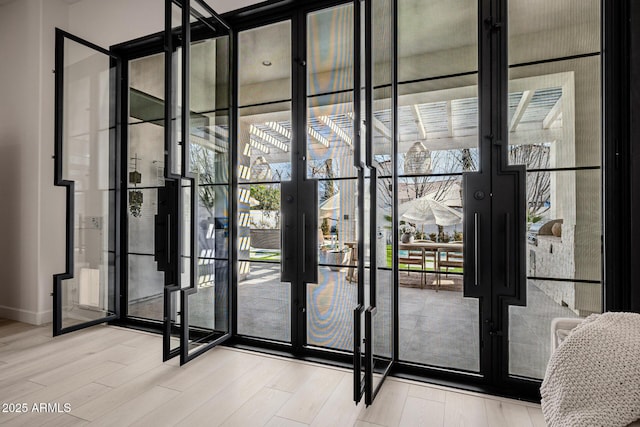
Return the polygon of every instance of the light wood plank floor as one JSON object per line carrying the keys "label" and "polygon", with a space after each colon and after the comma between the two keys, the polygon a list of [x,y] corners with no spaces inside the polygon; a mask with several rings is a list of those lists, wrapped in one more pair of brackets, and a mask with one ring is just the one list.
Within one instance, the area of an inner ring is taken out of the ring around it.
{"label": "light wood plank floor", "polygon": [[[201,426],[437,426],[536,427],[545,425],[539,405],[466,392],[393,378],[387,380],[373,405],[368,408],[352,403],[352,376],[351,371],[221,347],[214,349],[181,368],[175,360],[163,363],[161,359],[161,336],[113,327],[99,326],[51,339],[50,326],[38,327],[0,319],[0,424],[10,426],[98,426]],[[17,413],[16,403],[27,413]]]}

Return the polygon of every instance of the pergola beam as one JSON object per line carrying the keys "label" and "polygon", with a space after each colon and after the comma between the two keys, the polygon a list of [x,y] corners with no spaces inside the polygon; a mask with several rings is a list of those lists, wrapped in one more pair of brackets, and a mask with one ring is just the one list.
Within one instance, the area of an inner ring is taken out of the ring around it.
{"label": "pergola beam", "polygon": [[289,152],[289,146],[282,142],[272,135],[268,134],[262,130],[251,124],[250,129],[250,134],[251,134],[265,142],[285,152]]}
{"label": "pergola beam", "polygon": [[419,135],[420,140],[421,139],[427,139],[427,132],[422,119],[419,108],[417,104],[412,104],[411,107],[411,111],[413,115]]}
{"label": "pergola beam", "polygon": [[562,96],[556,102],[547,115],[543,120],[543,129],[549,129],[554,122],[558,119],[561,114],[562,110]]}
{"label": "pergola beam", "polygon": [[309,135],[315,140],[322,145],[328,148],[330,144],[328,140],[322,135],[320,133],[310,126],[308,126],[307,129]]}
{"label": "pergola beam", "polygon": [[318,119],[319,121],[331,129],[333,133],[337,135],[342,141],[350,147],[352,146],[352,138],[334,121],[328,116],[319,116]]}
{"label": "pergola beam", "polygon": [[510,132],[515,132],[529,104],[533,96],[533,91],[529,90],[525,90],[522,95],[512,118],[509,129]]}

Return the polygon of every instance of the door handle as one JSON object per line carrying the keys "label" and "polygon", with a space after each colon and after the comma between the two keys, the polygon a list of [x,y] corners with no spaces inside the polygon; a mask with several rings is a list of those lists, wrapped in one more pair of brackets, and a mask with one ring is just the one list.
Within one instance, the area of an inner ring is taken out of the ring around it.
{"label": "door handle", "polygon": [[478,212],[475,212],[474,215],[474,285],[479,286],[480,269],[479,262],[479,251],[480,229],[480,216]]}
{"label": "door handle", "polygon": [[505,283],[507,288],[509,288],[511,284],[510,265],[510,256],[511,248],[510,250],[511,242],[511,217],[510,213],[506,213],[505,216],[505,273],[506,277]]}
{"label": "door handle", "polygon": [[302,265],[303,273],[306,273],[306,266],[307,262],[306,257],[306,244],[307,246],[306,237],[306,215],[303,211],[302,216],[302,261],[303,259]]}

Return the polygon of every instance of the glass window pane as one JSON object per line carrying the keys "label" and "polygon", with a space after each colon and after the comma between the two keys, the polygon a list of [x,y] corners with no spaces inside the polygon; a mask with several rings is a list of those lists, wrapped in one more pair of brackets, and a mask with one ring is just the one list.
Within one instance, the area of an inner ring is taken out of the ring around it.
{"label": "glass window pane", "polygon": [[353,310],[357,303],[357,286],[347,280],[348,268],[338,267],[318,267],[318,283],[307,284],[307,344],[311,346],[325,347],[333,349],[353,351]]}
{"label": "glass window pane", "polygon": [[240,107],[278,101],[291,100],[291,21],[285,21],[274,24],[268,25],[245,31],[238,32],[238,64],[239,103]]}
{"label": "glass window pane", "polygon": [[238,280],[238,315],[238,334],[287,342],[291,342],[291,299],[290,284],[280,282],[280,263],[248,262],[240,261],[239,265]]}
{"label": "glass window pane", "polygon": [[527,254],[528,276],[539,278],[570,279],[600,281],[602,272],[601,245],[601,198],[600,194],[601,175],[599,170],[583,170],[579,171],[540,172],[527,174],[528,207],[527,214],[528,237]]}
{"label": "glass window pane", "polygon": [[131,316],[162,321],[163,317],[163,305],[164,273],[157,271],[157,265],[152,255],[148,256],[133,255],[129,254],[127,259],[128,265],[128,294],[127,298],[128,302],[128,315]]}
{"label": "glass window pane", "polygon": [[214,332],[222,334],[229,332],[228,313],[229,271],[228,262],[199,258],[197,292],[188,296],[190,339],[191,344],[194,345],[192,341],[196,341]]}
{"label": "glass window pane", "polygon": [[238,143],[238,181],[243,182],[277,182],[291,179],[292,140],[291,103],[287,101],[263,106],[240,108]]}
{"label": "glass window pane", "polygon": [[229,220],[228,213],[229,206],[228,187],[223,185],[201,185],[198,189],[199,193],[198,208],[199,217],[197,234],[198,238],[198,249],[200,258],[210,258],[223,259],[228,258],[229,246]]}
{"label": "glass window pane", "polygon": [[357,198],[353,196],[357,195],[357,180],[327,180],[318,182],[318,192],[319,196],[318,207],[319,228],[318,241],[320,245],[319,256],[319,264],[324,265],[355,265],[356,258],[357,232]]}
{"label": "glass window pane", "polygon": [[322,10],[308,14],[307,19],[307,95],[311,96],[353,90],[353,48],[354,44],[353,21],[353,4],[348,4]]}
{"label": "glass window pane", "polygon": [[398,154],[399,174],[443,174],[478,170],[479,159],[478,148],[478,122],[479,118],[477,74],[458,78],[450,78],[400,85],[398,116],[399,135]]}
{"label": "glass window pane", "polygon": [[62,179],[74,182],[73,193],[74,210],[69,212],[73,236],[74,262],[72,268],[73,278],[61,282],[62,322],[64,328],[113,314],[115,307],[114,245],[115,231],[114,211],[116,198],[114,161],[115,157],[115,128],[113,119],[111,98],[113,94],[112,78],[116,75],[112,69],[109,56],[65,38],[64,45],[63,94]]}
{"label": "glass window pane", "polygon": [[548,59],[599,52],[600,44],[601,2],[597,0],[574,0],[564,1],[542,0],[534,2],[525,0],[510,0],[508,14],[509,24],[509,50],[508,55],[510,64],[516,64]]}
{"label": "glass window pane", "polygon": [[601,100],[600,88],[600,57],[596,56],[524,67],[511,68],[509,86],[509,138],[510,150],[509,163],[514,164],[526,164],[528,169],[599,166],[601,161]]}
{"label": "glass window pane", "polygon": [[203,32],[202,28],[209,26],[209,21],[202,20],[192,26],[192,36],[195,41],[191,44],[190,63],[190,154],[190,170],[199,174],[199,183],[224,183],[229,181],[229,83],[229,37],[225,36],[203,40],[197,40],[204,35],[210,36],[210,31]]}
{"label": "glass window pane", "polygon": [[353,43],[354,39],[353,26],[353,4],[347,4],[307,14],[307,129],[306,133],[307,149],[307,177],[312,178],[356,177],[357,172],[354,166],[353,117]]}
{"label": "glass window pane", "polygon": [[266,261],[279,263],[281,252],[281,236],[280,184],[255,184],[253,185],[243,185],[239,186],[238,210],[239,214],[239,259],[244,260]]}
{"label": "glass window pane", "polygon": [[467,0],[432,1],[416,0],[398,0],[398,47],[399,53],[398,64],[399,82],[443,76],[477,71],[477,8],[478,2]]}

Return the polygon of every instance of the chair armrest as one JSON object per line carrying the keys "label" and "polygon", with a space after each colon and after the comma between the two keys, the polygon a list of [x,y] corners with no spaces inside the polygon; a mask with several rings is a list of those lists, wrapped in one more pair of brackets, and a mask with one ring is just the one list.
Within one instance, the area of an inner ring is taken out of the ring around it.
{"label": "chair armrest", "polygon": [[570,332],[582,322],[585,318],[554,318],[551,323],[551,348],[552,352],[555,351],[562,341],[568,336]]}

